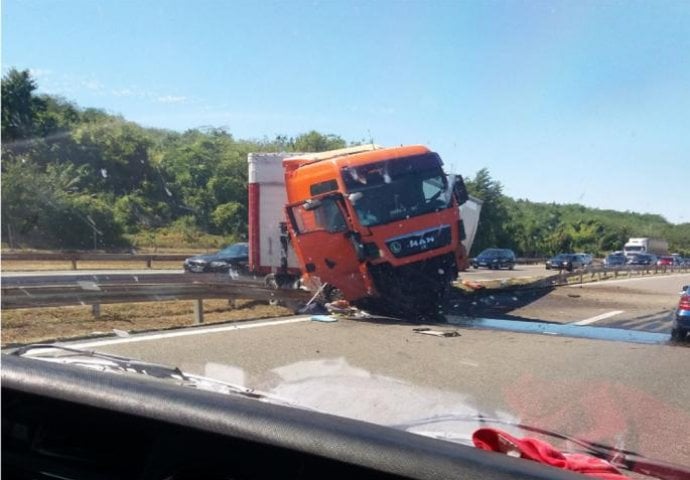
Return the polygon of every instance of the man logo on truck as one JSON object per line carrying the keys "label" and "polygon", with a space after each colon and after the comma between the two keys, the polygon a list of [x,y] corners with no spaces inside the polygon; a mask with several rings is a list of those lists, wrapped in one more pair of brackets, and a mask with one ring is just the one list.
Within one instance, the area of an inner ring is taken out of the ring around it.
{"label": "man logo on truck", "polygon": [[392,242],[390,245],[391,252],[395,254],[399,254],[402,250],[402,246],[399,242],[395,241],[396,242]]}
{"label": "man logo on truck", "polygon": [[[423,236],[421,239],[417,240],[414,239],[410,240],[409,245],[410,248],[419,247],[422,249],[426,249],[430,247],[435,241],[436,239],[432,236],[430,236],[425,238]],[[397,253],[399,252],[395,252],[393,253]]]}

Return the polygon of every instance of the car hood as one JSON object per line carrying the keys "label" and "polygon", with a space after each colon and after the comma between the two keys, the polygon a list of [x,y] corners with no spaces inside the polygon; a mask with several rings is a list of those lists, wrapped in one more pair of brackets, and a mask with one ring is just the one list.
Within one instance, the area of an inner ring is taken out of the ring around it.
{"label": "car hood", "polygon": [[[501,408],[489,397],[480,399],[464,393],[416,383],[372,372],[351,363],[343,356],[333,356],[308,359],[282,365],[260,373],[233,365],[210,362],[187,366],[182,369],[132,360],[125,357],[97,358],[80,355],[76,359],[52,358],[44,360],[62,363],[77,363],[83,367],[119,373],[137,373],[166,379],[188,387],[212,391],[220,394],[249,396],[261,401],[346,417],[452,442],[473,446],[472,436],[480,428],[492,428],[504,431],[516,437],[529,437],[541,439],[563,452],[581,452],[607,459],[620,468],[641,465],[669,475],[655,475],[665,479],[685,478],[690,470],[639,455],[636,448],[627,444],[620,431],[625,423],[631,423],[631,430],[649,431],[648,421],[665,431],[668,438],[684,438],[683,415],[668,415],[674,407],[650,400],[646,393],[627,389],[624,385],[583,383],[574,390],[584,403],[580,405],[568,394],[569,402],[554,410],[552,406],[545,416],[530,416],[531,406],[524,411],[514,405],[539,403],[538,395],[546,388],[537,377],[530,377],[493,394],[517,401],[509,410]],[[637,419],[620,417],[629,410],[612,407],[620,396],[630,403],[657,412],[664,412],[663,419],[675,419],[673,423],[660,427],[661,416]],[[455,375],[462,376],[462,368],[473,368],[471,362],[461,362]],[[588,427],[576,432],[575,427]],[[113,370],[114,364],[120,371]]]}
{"label": "car hood", "polygon": [[191,257],[187,260],[191,261],[204,262],[218,261],[222,260],[226,261],[241,260],[247,258],[244,256],[229,256],[218,254],[206,254],[202,255]]}

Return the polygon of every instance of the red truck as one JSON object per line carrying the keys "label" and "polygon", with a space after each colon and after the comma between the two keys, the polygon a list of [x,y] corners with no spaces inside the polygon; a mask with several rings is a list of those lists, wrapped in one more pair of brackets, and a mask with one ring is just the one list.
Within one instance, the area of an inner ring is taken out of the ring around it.
{"label": "red truck", "polygon": [[446,176],[440,156],[423,146],[382,148],[372,144],[312,154],[249,153],[249,268],[256,273],[267,275],[267,282],[280,286],[301,284],[313,289],[324,286],[328,298],[341,297],[365,309],[423,316],[439,313],[445,295],[460,270],[467,267],[467,252],[461,241],[466,236],[459,207],[469,199],[461,176]]}

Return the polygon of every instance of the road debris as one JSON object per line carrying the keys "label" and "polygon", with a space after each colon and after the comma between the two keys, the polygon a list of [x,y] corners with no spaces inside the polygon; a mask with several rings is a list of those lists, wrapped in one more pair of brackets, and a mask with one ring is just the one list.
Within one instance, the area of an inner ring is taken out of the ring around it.
{"label": "road debris", "polygon": [[331,314],[354,315],[358,312],[358,309],[350,305],[350,303],[346,300],[337,300],[330,303],[326,303],[324,306]]}
{"label": "road debris", "polygon": [[412,330],[416,333],[435,336],[440,337],[458,337],[462,335],[456,330],[444,330],[446,331],[438,330],[433,330],[429,328],[415,328]]}
{"label": "road debris", "polygon": [[311,321],[313,321],[329,323],[336,322],[338,321],[338,318],[334,316],[330,315],[314,315],[310,317]]}
{"label": "road debris", "polygon": [[478,282],[466,279],[461,281],[462,285],[467,287],[471,289],[472,290],[478,290],[483,289],[486,287],[484,285]]}

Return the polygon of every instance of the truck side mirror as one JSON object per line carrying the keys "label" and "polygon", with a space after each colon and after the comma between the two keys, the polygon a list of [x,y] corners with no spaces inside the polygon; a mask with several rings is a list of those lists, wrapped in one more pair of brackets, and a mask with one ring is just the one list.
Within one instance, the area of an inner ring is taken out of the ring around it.
{"label": "truck side mirror", "polygon": [[454,177],[453,190],[453,194],[455,198],[459,205],[466,203],[469,198],[469,194],[468,193],[463,179],[461,175],[457,175]]}
{"label": "truck side mirror", "polygon": [[303,206],[302,206],[305,211],[312,211],[321,207],[323,202],[319,199],[309,199],[304,202]]}

